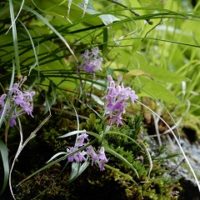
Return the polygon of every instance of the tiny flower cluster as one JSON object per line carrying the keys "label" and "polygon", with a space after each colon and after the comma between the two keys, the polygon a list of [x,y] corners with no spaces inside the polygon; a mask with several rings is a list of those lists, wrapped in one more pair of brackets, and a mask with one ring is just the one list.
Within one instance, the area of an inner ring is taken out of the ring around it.
{"label": "tiny flower cluster", "polygon": [[22,114],[22,112],[24,112],[29,115],[33,117],[32,113],[33,111],[33,97],[35,94],[35,92],[33,91],[24,91],[20,90],[21,86],[23,82],[18,82],[20,83],[15,83],[10,90],[8,95],[6,94],[2,94],[0,97],[0,115],[1,117],[4,108],[6,99],[8,96],[9,100],[8,102],[9,102],[6,106],[5,116],[9,118],[10,126],[12,127],[16,125],[16,117]]}
{"label": "tiny flower cluster", "polygon": [[78,134],[74,147],[67,148],[67,153],[72,154],[68,156],[68,162],[74,162],[79,163],[89,160],[91,161],[91,165],[96,164],[98,165],[101,171],[102,171],[106,168],[104,168],[106,162],[107,164],[108,160],[106,157],[104,147],[101,147],[99,151],[97,153],[92,145],[88,146],[85,150],[79,150],[79,148],[84,146],[87,144],[88,140],[88,135],[87,133],[83,133],[79,135]]}
{"label": "tiny flower cluster", "polygon": [[100,57],[99,52],[99,48],[98,47],[91,49],[91,51],[87,50],[82,54],[82,62],[80,66],[78,67],[88,73],[95,73],[97,71],[101,70],[102,61],[103,61],[102,57]]}
{"label": "tiny flower cluster", "polygon": [[122,116],[125,112],[125,111],[127,104],[127,100],[130,98],[133,104],[137,99],[138,98],[134,91],[129,87],[124,87],[122,83],[121,85],[115,83],[111,76],[108,76],[108,92],[106,96],[105,95],[106,102],[105,106],[106,106],[105,110],[105,114],[109,116],[110,123],[111,125],[116,123],[117,125],[121,125],[123,124],[122,120]]}

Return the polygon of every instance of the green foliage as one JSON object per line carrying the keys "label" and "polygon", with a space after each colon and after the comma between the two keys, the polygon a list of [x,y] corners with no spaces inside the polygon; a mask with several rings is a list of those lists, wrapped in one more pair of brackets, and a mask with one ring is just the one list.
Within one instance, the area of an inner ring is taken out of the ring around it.
{"label": "green foliage", "polygon": [[[114,182],[125,191],[127,199],[177,199],[174,190],[179,191],[179,187],[175,188],[176,183],[165,177],[161,165],[151,158],[147,143],[142,137],[143,128],[142,117],[145,111],[138,106],[128,107],[123,127],[113,127],[108,131],[107,120],[104,116],[104,101],[106,90],[106,78],[108,74],[114,77],[123,76],[124,84],[133,88],[141,99],[152,99],[155,104],[155,110],[160,111],[159,115],[164,116],[166,111],[161,104],[166,104],[175,120],[179,119],[183,123],[182,127],[188,127],[194,129],[199,139],[200,129],[199,120],[200,108],[199,104],[200,84],[199,57],[199,37],[200,31],[197,27],[200,19],[199,13],[200,3],[196,3],[195,8],[189,1],[164,1],[160,0],[156,2],[152,0],[126,0],[122,1],[104,0],[99,1],[75,0],[39,0],[27,1],[11,0],[7,1],[3,0],[0,4],[0,94],[8,93],[15,80],[28,76],[27,87],[35,89],[37,96],[35,100],[36,106],[33,120],[20,117],[23,125],[10,131],[1,126],[1,133],[8,134],[8,139],[22,137],[29,138],[28,133],[42,122],[44,115],[51,112],[53,119],[37,136],[38,141],[31,144],[43,143],[49,147],[54,153],[70,146],[73,140],[61,141],[60,136],[68,132],[71,137],[79,133],[73,131],[86,129],[92,138],[95,138],[94,145],[103,145],[110,156],[110,164],[106,168],[110,171],[103,178],[103,183]],[[99,46],[103,59],[103,70],[93,75],[78,70],[81,60],[81,54],[87,49],[91,49]],[[9,174],[8,151],[6,145],[1,141],[0,146],[3,172],[3,179],[0,193],[2,194],[6,187]],[[87,162],[79,166],[74,163],[71,179],[75,179],[79,175],[83,176],[82,172],[87,170]],[[48,164],[39,170],[32,173],[31,178],[35,175],[43,171],[47,168],[67,159],[65,155],[52,163]],[[8,142],[11,147],[11,159],[18,148],[15,141],[14,146]],[[53,177],[48,174],[44,183],[50,181],[52,185]],[[1,114],[0,125],[4,122],[5,108]],[[44,188],[36,199],[47,195]],[[58,185],[56,193],[63,192]],[[95,182],[94,177],[90,174],[89,179]],[[152,126],[152,116],[148,126]],[[31,188],[21,188],[27,192]],[[36,189],[42,185],[37,182]],[[28,198],[20,194],[22,199]],[[62,198],[69,198],[66,194]],[[171,124],[171,119],[166,121]],[[47,189],[50,194],[54,193]]]}
{"label": "green foliage", "polygon": [[98,118],[95,117],[97,116],[93,113],[92,112],[89,116],[88,120],[87,118],[86,124],[85,126],[86,130],[90,130],[91,131],[100,133],[103,129],[103,125],[104,127],[103,123],[101,123],[102,120]]}

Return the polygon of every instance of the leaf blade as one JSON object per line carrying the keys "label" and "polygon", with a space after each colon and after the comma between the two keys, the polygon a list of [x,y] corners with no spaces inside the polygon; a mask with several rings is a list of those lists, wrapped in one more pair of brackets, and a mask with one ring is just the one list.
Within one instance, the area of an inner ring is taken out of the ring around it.
{"label": "leaf blade", "polygon": [[0,191],[0,195],[2,195],[6,188],[8,182],[9,176],[9,166],[8,151],[7,146],[4,144],[2,140],[0,140],[0,153],[2,161],[4,173],[3,178],[3,182],[2,187]]}

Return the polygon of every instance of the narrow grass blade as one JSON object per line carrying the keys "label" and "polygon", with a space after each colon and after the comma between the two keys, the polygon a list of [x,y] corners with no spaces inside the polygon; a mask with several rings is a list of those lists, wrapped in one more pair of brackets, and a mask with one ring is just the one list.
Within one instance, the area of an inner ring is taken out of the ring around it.
{"label": "narrow grass blade", "polygon": [[26,0],[22,0],[19,11],[18,12],[13,22],[6,33],[8,33],[12,27],[14,23],[15,23],[19,16],[23,8],[25,1]]}
{"label": "narrow grass blade", "polygon": [[112,155],[120,160],[133,170],[138,178],[139,178],[139,175],[137,171],[129,161],[117,152],[109,147],[107,145],[105,148],[106,152],[110,153]]}
{"label": "narrow grass blade", "polygon": [[8,151],[7,146],[2,142],[4,141],[0,140],[0,152],[2,163],[4,173],[3,176],[3,181],[2,188],[0,190],[0,195],[2,195],[6,188],[8,182],[9,176],[9,166]]}
{"label": "narrow grass blade", "polygon": [[15,21],[14,10],[13,1],[11,0],[9,0],[10,15],[11,19],[12,32],[13,38],[14,53],[15,57],[16,68],[18,77],[22,76],[21,75],[20,66],[20,60],[19,56],[18,43],[17,30]]}
{"label": "narrow grass blade", "polygon": [[73,131],[68,133],[61,136],[58,137],[60,138],[65,138],[70,136],[75,135],[82,133],[86,133],[86,130],[75,130],[77,131]]}
{"label": "narrow grass blade", "polygon": [[31,35],[29,31],[24,24],[20,21],[21,24],[25,30],[26,31],[31,43],[33,51],[35,58],[35,63],[30,67],[29,72],[29,76],[32,70],[33,69],[37,66],[39,66],[39,62],[36,50],[34,43],[34,42]]}
{"label": "narrow grass blade", "polygon": [[67,155],[67,152],[61,152],[57,153],[49,159],[46,163],[48,163],[55,159],[56,158],[61,155]]}
{"label": "narrow grass blade", "polygon": [[69,45],[64,37],[50,24],[47,19],[31,8],[27,6],[24,6],[24,9],[27,11],[32,13],[39,19],[54,32],[66,46],[70,52],[73,56],[76,61],[78,62],[78,60],[75,55],[73,51]]}

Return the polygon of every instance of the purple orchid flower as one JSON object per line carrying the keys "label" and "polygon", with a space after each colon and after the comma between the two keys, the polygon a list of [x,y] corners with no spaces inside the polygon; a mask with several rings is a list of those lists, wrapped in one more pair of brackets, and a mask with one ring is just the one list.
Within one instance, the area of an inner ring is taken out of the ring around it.
{"label": "purple orchid flower", "polygon": [[[16,83],[15,82],[9,92],[9,96],[8,94],[9,100],[6,109],[5,113],[5,117],[8,119],[10,126],[10,127],[14,127],[16,124],[16,120],[17,116],[21,115],[22,112],[20,111],[24,111],[27,114],[33,117],[32,113],[33,111],[33,97],[35,94],[35,92],[33,91],[22,91],[20,87],[26,79],[25,78],[20,81],[21,82]],[[2,94],[0,97],[0,116],[2,113],[2,111],[5,105],[5,100],[7,96],[6,94]]]}
{"label": "purple orchid flower", "polygon": [[130,87],[124,87],[124,85],[122,84],[120,85],[115,83],[111,76],[108,76],[108,82],[109,82],[108,86],[108,90],[107,94],[105,98],[106,99],[106,103],[105,114],[109,116],[111,126],[113,124],[122,125],[123,123],[122,119],[122,115],[125,113],[128,99],[130,99],[133,104],[138,98],[137,94],[136,96],[134,89],[133,91]]}
{"label": "purple orchid flower", "polygon": [[91,51],[87,50],[82,54],[82,62],[80,66],[78,67],[88,73],[95,73],[97,71],[101,70],[102,62],[103,60],[101,56],[100,58],[99,51],[98,47],[94,48]]}
{"label": "purple orchid flower", "polygon": [[97,153],[95,150],[93,146],[92,145],[88,146],[85,150],[80,150],[79,152],[79,148],[82,147],[87,144],[86,141],[88,142],[88,135],[87,133],[83,133],[79,135],[78,134],[74,147],[70,147],[67,149],[67,153],[72,154],[68,156],[68,162],[74,162],[79,163],[89,160],[91,161],[91,165],[96,164],[99,166],[101,172],[102,171],[106,168],[104,168],[106,162],[107,164],[108,160],[106,157],[104,147],[101,147],[99,151]]}

